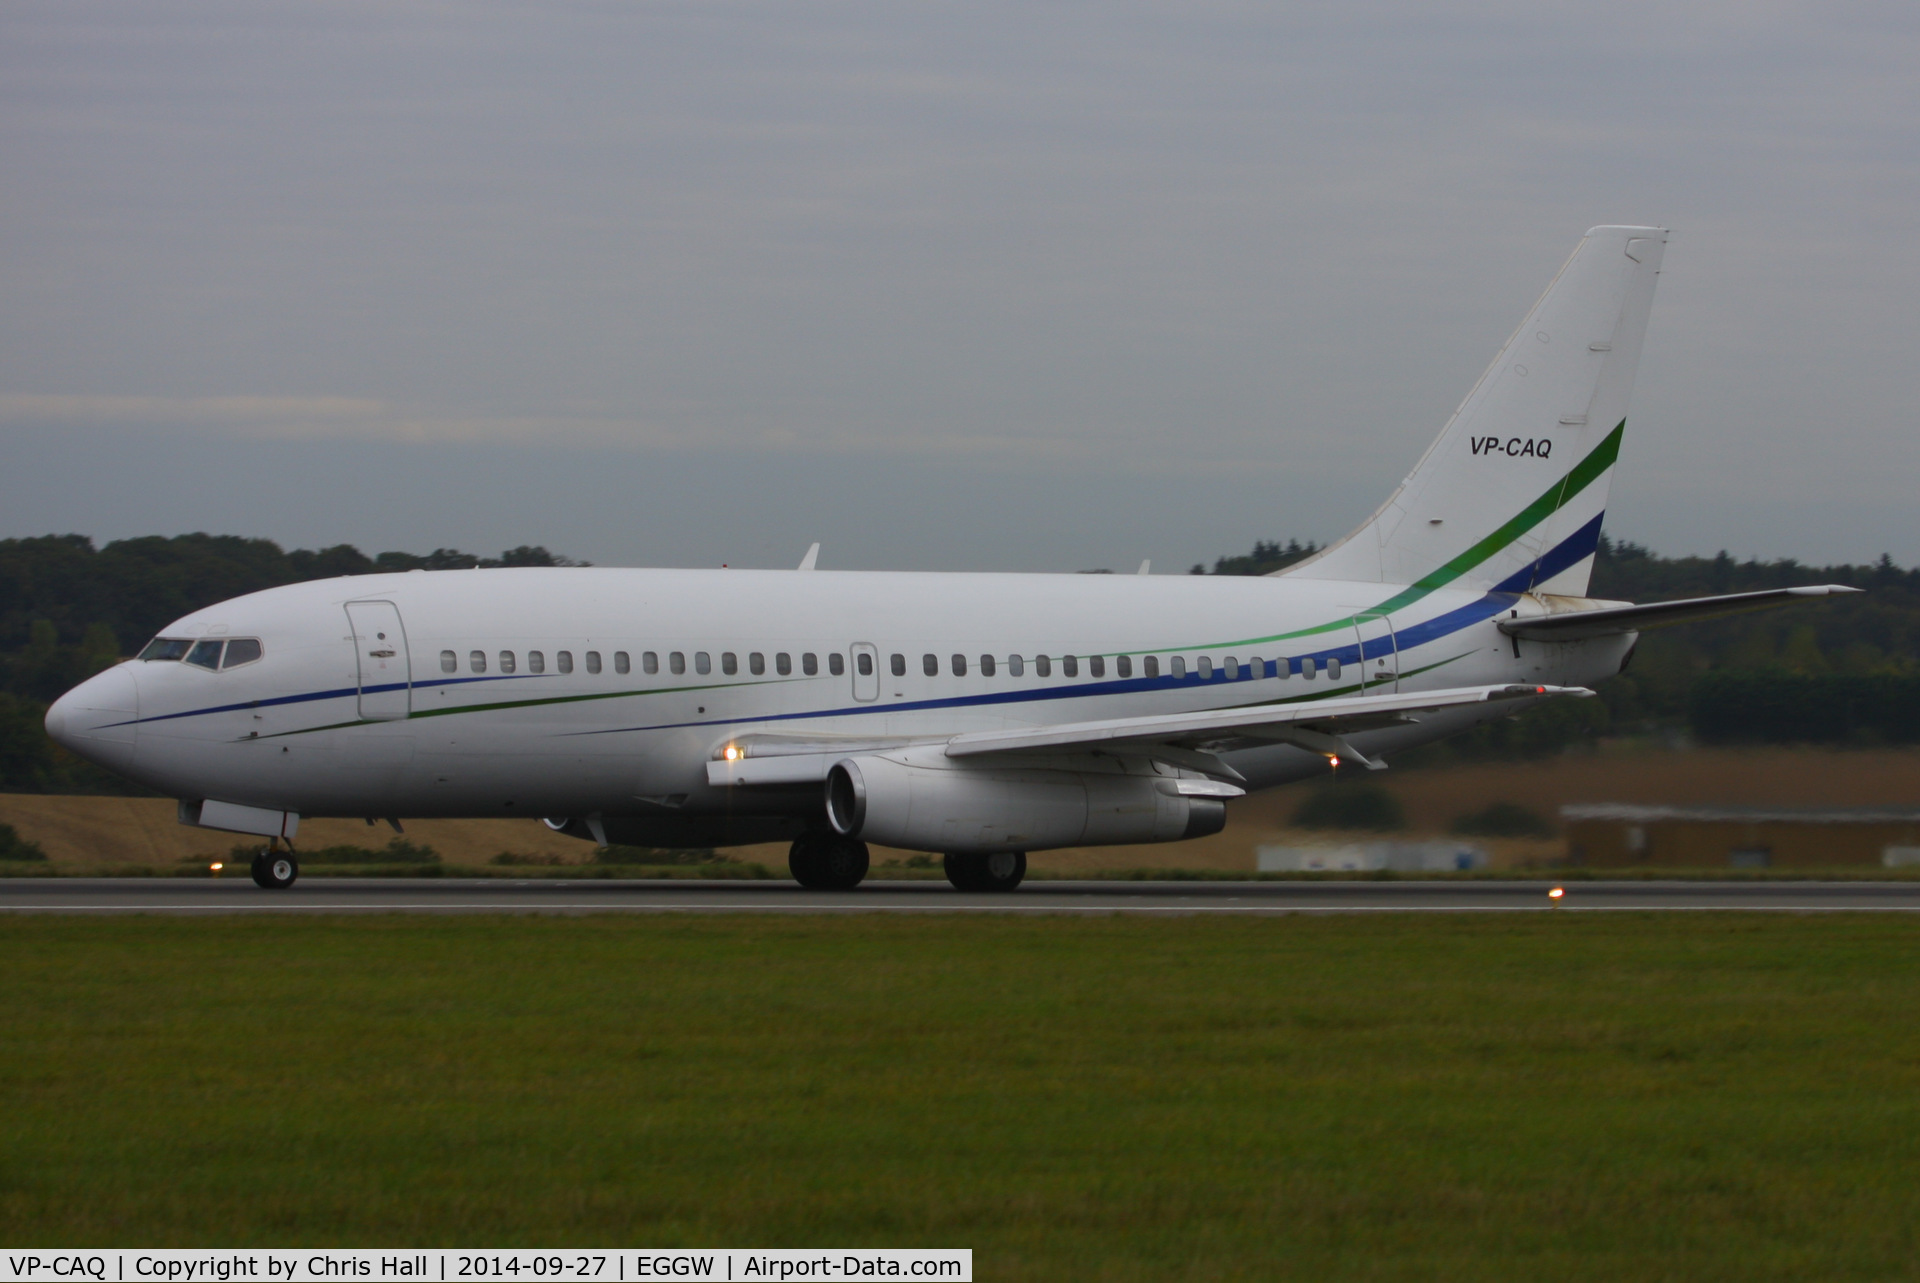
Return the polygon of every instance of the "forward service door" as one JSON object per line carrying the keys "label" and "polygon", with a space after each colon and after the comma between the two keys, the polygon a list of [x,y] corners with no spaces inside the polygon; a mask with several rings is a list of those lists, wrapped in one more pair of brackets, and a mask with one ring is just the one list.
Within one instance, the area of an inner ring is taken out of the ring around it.
{"label": "forward service door", "polygon": [[362,601],[346,603],[356,656],[359,715],[364,720],[382,721],[406,719],[410,714],[410,660],[404,630],[396,605],[385,601]]}

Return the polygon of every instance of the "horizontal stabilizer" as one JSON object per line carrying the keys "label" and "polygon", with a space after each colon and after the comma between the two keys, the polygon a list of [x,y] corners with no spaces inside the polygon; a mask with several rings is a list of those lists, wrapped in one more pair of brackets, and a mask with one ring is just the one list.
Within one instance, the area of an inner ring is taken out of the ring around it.
{"label": "horizontal stabilizer", "polygon": [[1501,621],[1498,625],[1501,632],[1521,639],[1570,642],[1711,619],[1784,606],[1804,599],[1854,593],[1864,590],[1842,585],[1820,585],[1767,590],[1666,602],[1582,610]]}

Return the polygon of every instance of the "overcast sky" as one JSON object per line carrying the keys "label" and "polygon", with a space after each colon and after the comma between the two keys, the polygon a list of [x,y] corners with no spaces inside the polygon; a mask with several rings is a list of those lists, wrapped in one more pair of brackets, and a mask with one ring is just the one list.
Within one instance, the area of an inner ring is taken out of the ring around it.
{"label": "overcast sky", "polygon": [[818,538],[826,568],[1176,569],[1271,538],[1338,538],[1396,485],[1590,224],[1657,223],[1673,228],[1607,528],[1665,551],[1920,563],[1915,374],[1920,315],[1920,8],[1906,4],[1207,3],[408,3],[10,1],[0,28],[0,536],[79,531],[100,539],[201,530],[376,550],[540,544],[604,564],[787,565]]}

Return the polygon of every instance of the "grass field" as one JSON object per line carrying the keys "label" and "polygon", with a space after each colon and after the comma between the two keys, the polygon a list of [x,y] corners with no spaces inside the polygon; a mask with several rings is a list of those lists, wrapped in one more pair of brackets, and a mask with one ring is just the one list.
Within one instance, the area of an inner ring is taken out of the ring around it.
{"label": "grass field", "polygon": [[1209,919],[715,918],[0,919],[0,1236],[8,1245],[474,1245],[971,1246],[980,1278],[1268,1278],[1841,1279],[1920,1274],[1920,922],[1889,916],[1568,915]]}

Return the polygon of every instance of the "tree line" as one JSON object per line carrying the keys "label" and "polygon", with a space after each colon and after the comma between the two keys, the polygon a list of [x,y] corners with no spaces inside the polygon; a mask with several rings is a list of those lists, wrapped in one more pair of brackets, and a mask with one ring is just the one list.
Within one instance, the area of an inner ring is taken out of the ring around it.
{"label": "tree line", "polygon": [[[1399,759],[1396,765],[1451,758],[1533,758],[1607,735],[1685,734],[1704,743],[1807,743],[1869,745],[1920,741],[1920,568],[1900,568],[1886,554],[1870,565],[1807,565],[1793,559],[1739,561],[1730,555],[1663,557],[1643,545],[1601,537],[1588,593],[1595,598],[1643,602],[1831,583],[1868,589],[1865,594],[1820,600],[1784,609],[1643,633],[1626,672],[1597,684],[1598,699],[1556,701],[1511,720],[1490,724]],[[1219,558],[1212,573],[1263,574],[1315,552],[1313,544],[1261,542],[1246,556]]]}
{"label": "tree line", "polygon": [[170,621],[218,601],[276,586],[336,576],[415,570],[453,570],[500,566],[582,565],[537,546],[522,546],[488,558],[443,547],[425,555],[394,551],[369,556],[349,545],[288,551],[269,540],[199,533],[173,537],[151,536],[111,542],[99,548],[83,534],[0,540],[0,792],[124,793],[132,787],[53,744],[44,733],[45,706],[71,686],[136,651]]}
{"label": "tree line", "polygon": [[[1604,735],[1688,733],[1705,742],[1910,743],[1920,739],[1920,568],[1902,569],[1885,556],[1870,565],[1808,566],[1792,559],[1739,561],[1726,554],[1665,558],[1637,543],[1601,539],[1590,591],[1594,597],[1646,601],[1820,583],[1842,583],[1870,590],[1862,595],[1645,634],[1626,673],[1599,684],[1600,699],[1558,702],[1426,749],[1424,757],[1533,757]],[[352,546],[286,550],[269,540],[196,534],[115,541],[98,548],[84,535],[0,540],[0,792],[125,792],[130,786],[52,745],[41,726],[46,706],[58,694],[136,650],[171,620],[218,601],[274,586],[334,576],[399,571],[580,564],[540,547],[522,546],[487,558],[444,547],[425,554],[382,552],[370,557]],[[1248,554],[1222,557],[1194,573],[1265,574],[1313,554],[1317,544],[1259,541]]]}

